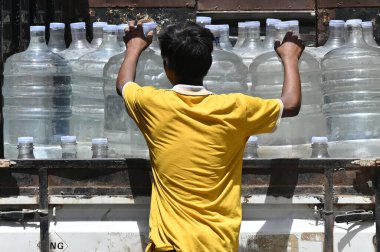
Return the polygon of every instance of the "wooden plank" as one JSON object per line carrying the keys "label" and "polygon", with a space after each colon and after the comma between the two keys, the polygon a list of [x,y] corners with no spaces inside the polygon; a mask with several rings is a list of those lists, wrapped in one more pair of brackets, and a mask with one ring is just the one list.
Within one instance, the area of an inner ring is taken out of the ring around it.
{"label": "wooden plank", "polygon": [[141,8],[160,7],[195,7],[196,5],[196,1],[194,0],[168,0],[164,1],[148,0],[89,0],[89,6],[94,8],[115,7],[137,7]]}
{"label": "wooden plank", "polygon": [[380,1],[378,0],[317,0],[317,4],[318,8],[347,8],[358,7],[362,8],[367,7],[380,7]]}
{"label": "wooden plank", "polygon": [[288,0],[284,1],[266,0],[257,0],[253,1],[241,0],[221,0],[217,1],[203,0],[198,0],[198,10],[201,11],[259,11],[282,10],[315,10],[315,0]]}

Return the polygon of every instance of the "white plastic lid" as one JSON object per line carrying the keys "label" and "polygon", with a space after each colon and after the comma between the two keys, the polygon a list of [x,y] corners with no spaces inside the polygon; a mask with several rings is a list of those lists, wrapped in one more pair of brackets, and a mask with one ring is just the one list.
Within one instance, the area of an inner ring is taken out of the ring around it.
{"label": "white plastic lid", "polygon": [[205,28],[206,28],[212,31],[212,32],[215,31],[219,31],[220,29],[219,25],[206,25]]}
{"label": "white plastic lid", "polygon": [[299,21],[297,20],[291,20],[287,21],[284,21],[290,25],[288,26],[299,26]]}
{"label": "white plastic lid", "polygon": [[71,23],[70,26],[71,29],[86,29],[86,27],[85,22],[77,22],[75,23]]}
{"label": "white plastic lid", "polygon": [[106,138],[93,138],[92,140],[92,144],[98,145],[100,144],[104,145],[108,144],[108,139]]}
{"label": "white plastic lid", "polygon": [[50,23],[50,29],[56,30],[60,29],[64,29],[65,28],[65,24],[63,23]]}
{"label": "white plastic lid", "polygon": [[248,140],[248,142],[257,142],[258,140],[259,139],[255,136],[250,136]]}
{"label": "white plastic lid", "polygon": [[362,22],[362,20],[360,19],[350,19],[346,21],[346,25],[349,26],[347,25],[356,26],[360,26]]}
{"label": "white plastic lid", "polygon": [[143,23],[143,28],[144,34],[146,34],[151,31],[155,29],[156,29],[157,25],[157,23],[155,22],[146,22],[148,23]]}
{"label": "white plastic lid", "polygon": [[345,22],[344,20],[330,20],[329,22],[329,26],[333,26],[336,27],[340,26],[344,26]]}
{"label": "white plastic lid", "polygon": [[94,22],[93,24],[93,28],[101,28],[109,24],[106,23],[108,22]]}
{"label": "white plastic lid", "polygon": [[315,136],[311,138],[312,145],[313,144],[317,143],[320,144],[327,144],[328,140],[328,138],[326,137],[317,137]]}
{"label": "white plastic lid", "polygon": [[246,23],[244,22],[238,22],[238,27],[241,28],[245,28],[246,27]]}
{"label": "white plastic lid", "polygon": [[211,23],[211,19],[212,21],[211,17],[203,16],[197,16],[196,19],[196,23]]}
{"label": "white plastic lid", "polygon": [[275,28],[278,29],[287,29],[289,28],[289,24],[286,22],[279,22],[275,23]]}
{"label": "white plastic lid", "polygon": [[30,144],[34,142],[34,141],[33,137],[18,137],[18,143],[21,144]]}
{"label": "white plastic lid", "polygon": [[260,22],[258,21],[246,21],[245,24],[246,24],[246,28],[255,28],[260,27]]}
{"label": "white plastic lid", "polygon": [[76,138],[77,140],[76,136],[61,136],[61,142],[64,143],[71,143],[76,142]]}
{"label": "white plastic lid", "polygon": [[363,28],[372,28],[373,26],[372,21],[364,21],[366,22],[362,22],[361,24]]}
{"label": "white plastic lid", "polygon": [[225,31],[229,30],[229,25],[227,24],[223,24],[219,25],[219,26],[221,30]]}
{"label": "white plastic lid", "polygon": [[117,27],[119,31],[122,30],[123,30],[124,32],[125,28],[129,27],[129,24],[119,24]]}
{"label": "white plastic lid", "polygon": [[274,25],[276,25],[274,24],[282,21],[279,19],[267,18],[266,20],[266,24],[267,26]]}
{"label": "white plastic lid", "polygon": [[104,26],[103,27],[103,31],[117,31],[118,30],[118,26],[116,25],[106,25]]}
{"label": "white plastic lid", "polygon": [[30,32],[34,32],[45,31],[45,26],[30,26]]}

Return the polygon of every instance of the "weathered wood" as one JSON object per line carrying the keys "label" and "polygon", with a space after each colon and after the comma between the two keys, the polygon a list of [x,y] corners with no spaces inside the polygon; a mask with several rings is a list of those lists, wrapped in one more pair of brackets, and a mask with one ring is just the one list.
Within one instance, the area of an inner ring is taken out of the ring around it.
{"label": "weathered wood", "polygon": [[315,0],[288,0],[284,1],[266,0],[247,1],[245,0],[224,0],[214,1],[202,0],[198,0],[198,10],[201,11],[254,11],[282,10],[315,10]]}

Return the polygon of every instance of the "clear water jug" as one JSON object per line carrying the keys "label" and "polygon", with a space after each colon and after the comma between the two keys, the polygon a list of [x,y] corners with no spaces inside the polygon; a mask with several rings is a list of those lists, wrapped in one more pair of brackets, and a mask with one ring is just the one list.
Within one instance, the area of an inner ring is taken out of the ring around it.
{"label": "clear water jug", "polygon": [[117,40],[117,34],[118,30],[116,25],[108,25],[103,27],[103,38],[102,43],[97,50],[84,55],[73,64],[73,78],[72,82],[73,94],[72,104],[73,108],[73,115],[71,128],[72,130],[71,134],[77,136],[79,149],[84,145],[89,145],[94,136],[103,136],[104,112],[103,77],[103,69],[105,65],[111,57],[122,52],[122,50]]}
{"label": "clear water jug", "polygon": [[344,32],[345,34],[344,28],[345,22],[342,20],[330,20],[329,23],[329,34],[328,39],[323,46],[322,46],[315,48],[308,48],[310,53],[320,60],[330,51],[334,49],[339,48],[344,45],[345,41],[344,36]]}
{"label": "clear water jug", "polygon": [[266,19],[266,34],[265,38],[263,42],[263,52],[273,51],[274,49],[274,44],[277,34],[275,26],[276,22],[277,23],[282,21],[279,19],[275,19],[270,18]]}
{"label": "clear water jug", "polygon": [[373,31],[373,26],[372,21],[365,21],[367,22],[362,22],[363,35],[365,42],[369,45],[377,48],[379,47],[374,38]]}
{"label": "clear water jug", "polygon": [[[328,130],[328,134],[330,141],[344,142],[345,146],[336,144],[331,146],[331,151],[334,151],[334,156],[341,157],[347,155],[354,157],[362,157],[370,155],[379,155],[379,148],[373,148],[373,139],[378,145],[380,134],[380,102],[378,98],[380,94],[379,84],[380,82],[380,51],[376,48],[370,46],[364,41],[362,32],[361,21],[351,21],[347,23],[348,39],[345,45],[340,48],[330,51],[323,59],[321,63],[323,79],[323,111],[327,121]],[[345,151],[339,152],[334,149],[340,149]]]}
{"label": "clear water jug", "polygon": [[245,22],[238,22],[238,37],[236,42],[233,48],[235,50],[241,48],[247,36],[247,31]]}
{"label": "clear water jug", "polygon": [[247,31],[247,37],[241,47],[235,51],[243,60],[243,63],[248,67],[249,67],[255,57],[256,57],[260,54],[263,53],[263,47],[260,38],[260,22],[258,21],[250,21],[245,23],[245,24]]}
{"label": "clear water jug", "polygon": [[219,44],[220,34],[220,29],[216,26],[208,26],[207,24],[206,28],[210,29],[213,34],[215,38],[214,43],[214,49],[212,55],[213,61],[210,69],[208,73],[204,79],[204,84],[207,89],[215,93],[221,94],[222,93],[247,93],[248,88],[247,83],[247,76],[248,70],[239,56],[234,53],[221,49]]}
{"label": "clear water jug", "polygon": [[4,83],[3,87],[4,105],[4,135],[5,155],[14,158],[11,153],[17,143],[17,138],[21,136],[32,136],[36,145],[36,156],[40,158],[53,158],[59,155],[59,144],[61,135],[67,135],[69,132],[69,123],[72,113],[70,104],[72,91],[70,83],[72,73],[67,61],[60,56],[50,51],[46,44],[45,37],[45,26],[30,26],[30,42],[26,51],[15,54],[8,58],[4,66]]}
{"label": "clear water jug", "polygon": [[[119,157],[148,157],[148,150],[145,141],[137,126],[127,113],[123,99],[115,92],[115,84],[120,67],[124,59],[124,52],[110,58],[104,69],[104,81],[105,117],[104,134],[108,139],[110,147],[109,153],[115,154]],[[148,47],[141,55],[137,66],[136,81],[140,86],[154,86],[157,88],[171,88],[172,86],[166,76],[162,63],[161,55]],[[152,29],[152,26],[145,24],[142,26]]]}
{"label": "clear water jug", "polygon": [[72,23],[70,24],[72,39],[72,41],[68,49],[59,52],[59,56],[60,55],[69,61],[70,65],[82,56],[94,50],[86,39],[86,27],[84,22],[80,22],[76,23]]}
{"label": "clear water jug", "polygon": [[93,28],[93,38],[91,42],[91,47],[95,49],[96,49],[101,45],[103,37],[103,29],[107,24],[107,22],[95,22],[92,24]]}
{"label": "clear water jug", "polygon": [[[282,118],[280,124],[275,132],[271,134],[263,134],[258,136],[260,146],[277,146],[268,149],[268,153],[271,152],[272,156],[268,154],[268,157],[294,157],[300,154],[294,150],[293,145],[300,145],[309,143],[312,136],[317,135],[326,135],[326,128],[324,119],[321,109],[322,98],[321,87],[321,79],[319,63],[314,57],[306,52],[304,52],[300,59],[299,66],[302,83],[302,105],[301,110],[298,116],[293,118]],[[275,51],[259,55],[252,63],[249,70],[252,82],[252,90],[251,95],[266,98],[280,98],[282,90],[284,78],[283,65],[281,60]],[[278,39],[281,40],[289,29],[288,23],[280,22],[275,25],[278,35]],[[284,146],[282,149],[278,146]]]}
{"label": "clear water jug", "polygon": [[52,52],[56,53],[64,50],[67,48],[65,42],[64,36],[65,30],[65,24],[63,23],[50,23],[50,34],[49,38],[48,47]]}
{"label": "clear water jug", "polygon": [[212,18],[211,17],[201,16],[197,16],[196,18],[196,22],[197,24],[202,26],[205,27],[207,25],[211,25]]}

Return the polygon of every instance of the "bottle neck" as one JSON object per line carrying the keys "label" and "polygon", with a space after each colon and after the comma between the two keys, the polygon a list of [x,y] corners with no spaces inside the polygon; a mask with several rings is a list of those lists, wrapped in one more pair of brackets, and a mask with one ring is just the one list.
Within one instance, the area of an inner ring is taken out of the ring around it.
{"label": "bottle neck", "polygon": [[99,49],[107,50],[108,49],[117,49],[120,47],[118,41],[117,31],[104,31],[102,42],[100,46],[99,45]]}
{"label": "bottle neck", "polygon": [[75,49],[90,48],[88,41],[86,39],[86,30],[84,29],[72,29],[71,36],[72,34],[72,41],[70,45],[70,49]]}
{"label": "bottle neck", "polygon": [[238,27],[238,39],[245,39],[247,36],[247,31],[245,27]]}
{"label": "bottle neck", "polygon": [[328,158],[329,156],[327,148],[328,146],[327,144],[317,143],[313,143],[312,146],[312,151],[311,158]]}
{"label": "bottle neck", "polygon": [[103,38],[103,27],[94,27],[93,30],[93,39]]}
{"label": "bottle neck", "polygon": [[45,32],[43,31],[39,31],[35,32],[34,31],[30,32],[30,40],[29,45],[27,50],[36,50],[47,51],[49,50],[46,43],[45,36]]}
{"label": "bottle neck", "polygon": [[282,41],[288,30],[287,28],[279,28],[281,29],[276,29],[276,34],[275,39],[276,39],[282,42]]}
{"label": "bottle neck", "polygon": [[18,159],[34,159],[33,147],[33,143],[27,143],[29,144],[21,143],[23,144],[18,144],[18,148],[17,146],[19,152],[18,155]]}
{"label": "bottle neck", "polygon": [[65,159],[73,159],[77,158],[77,146],[76,142],[64,142],[66,143],[61,143],[62,153],[62,158]]}
{"label": "bottle neck", "polygon": [[347,32],[348,38],[346,44],[349,45],[353,46],[366,45],[366,42],[364,41],[363,34],[361,26],[356,26],[348,25],[347,28]]}
{"label": "bottle neck", "polygon": [[103,144],[93,144],[92,146],[92,150],[93,154],[92,158],[107,158],[108,156],[108,146]]}
{"label": "bottle neck", "polygon": [[344,34],[344,26],[337,27],[335,26],[330,26],[329,29],[329,37],[324,46],[332,47],[336,48],[341,46],[345,43]]}
{"label": "bottle neck", "polygon": [[214,49],[221,49],[220,42],[220,33],[218,32],[213,32],[214,38]]}
{"label": "bottle neck", "polygon": [[64,31],[63,29],[59,29],[55,30],[51,29],[50,31],[49,44],[65,44],[64,39]]}
{"label": "bottle neck", "polygon": [[373,28],[371,27],[367,28],[362,28],[363,34],[364,39],[367,44],[373,46],[377,46],[377,44],[374,38],[373,33]]}
{"label": "bottle neck", "polygon": [[247,28],[247,40],[251,42],[260,42],[260,30],[259,28],[249,27],[251,28]]}
{"label": "bottle neck", "polygon": [[220,41],[229,41],[229,30],[221,30],[220,33]]}

